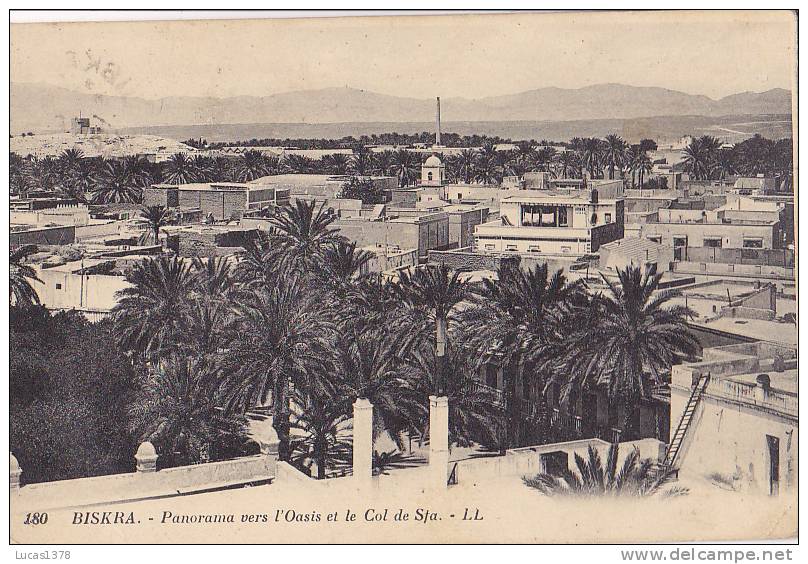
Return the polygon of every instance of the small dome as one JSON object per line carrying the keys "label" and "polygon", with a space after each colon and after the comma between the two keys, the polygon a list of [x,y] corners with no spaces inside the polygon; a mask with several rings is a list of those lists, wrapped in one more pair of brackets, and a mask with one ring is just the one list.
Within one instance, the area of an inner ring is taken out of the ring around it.
{"label": "small dome", "polygon": [[10,471],[13,471],[20,470],[20,467],[17,458],[12,454],[14,453],[10,453]]}
{"label": "small dome", "polygon": [[434,167],[441,166],[441,160],[435,155],[433,155],[426,159],[424,166]]}
{"label": "small dome", "polygon": [[152,456],[156,455],[155,448],[151,442],[146,441],[140,444],[137,451],[137,456]]}

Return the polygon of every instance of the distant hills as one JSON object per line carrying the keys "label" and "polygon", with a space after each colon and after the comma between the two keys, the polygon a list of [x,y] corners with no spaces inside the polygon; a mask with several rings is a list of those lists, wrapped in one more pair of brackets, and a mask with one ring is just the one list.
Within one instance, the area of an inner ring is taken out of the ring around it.
{"label": "distant hills", "polygon": [[[109,129],[140,128],[163,126],[281,123],[302,124],[371,123],[429,123],[434,117],[434,99],[420,99],[392,96],[351,88],[331,88],[284,93],[265,96],[243,96],[227,98],[199,97],[169,97],[153,100],[134,97],[107,96],[78,92],[45,84],[11,83],[11,133],[61,131],[68,129],[70,118],[76,115],[95,116]],[[507,122],[528,121],[621,120],[662,116],[704,116],[713,117],[734,115],[791,114],[791,93],[783,88],[759,93],[745,92],[714,100],[708,97],[655,87],[637,87],[618,84],[602,84],[577,89],[545,88],[509,95],[476,99],[458,98],[442,98],[442,119],[447,122]]]}

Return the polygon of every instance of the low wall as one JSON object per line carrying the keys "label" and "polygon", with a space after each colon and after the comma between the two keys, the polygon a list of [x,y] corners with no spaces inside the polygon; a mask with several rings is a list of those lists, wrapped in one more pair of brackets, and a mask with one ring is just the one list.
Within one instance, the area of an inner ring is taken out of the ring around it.
{"label": "low wall", "polygon": [[116,503],[180,495],[237,486],[241,484],[270,481],[275,478],[276,460],[273,456],[257,455],[225,461],[171,468],[153,472],[138,472],[31,484],[10,491],[14,504],[40,509],[75,507],[107,503]]}
{"label": "low wall", "polygon": [[118,235],[126,230],[126,222],[122,221],[112,221],[108,223],[90,224],[76,227],[75,236],[76,240],[79,241],[113,235]]}
{"label": "low wall", "polygon": [[795,269],[791,267],[773,266],[746,264],[731,264],[715,262],[678,261],[673,263],[673,272],[688,274],[711,275],[726,277],[748,277],[772,279],[793,280],[795,276]]}
{"label": "low wall", "polygon": [[[605,464],[610,443],[596,438],[513,449],[508,450],[506,456],[499,456],[469,459],[457,462],[457,482],[469,481],[473,482],[508,476],[518,477],[535,475],[546,471],[541,455],[559,451],[567,453],[569,469],[576,472],[575,455],[588,459],[588,449],[591,444],[597,451]],[[620,443],[618,462],[618,466],[635,447],[639,449],[641,458],[649,458],[660,461],[664,457],[666,445],[657,439],[642,439],[642,440]]]}
{"label": "low wall", "polygon": [[474,253],[469,247],[459,249],[443,251],[430,250],[428,253],[428,260],[429,264],[445,265],[452,269],[464,271],[497,270],[504,261],[510,261],[515,265],[520,264],[520,258],[516,256],[491,255],[478,253]]}

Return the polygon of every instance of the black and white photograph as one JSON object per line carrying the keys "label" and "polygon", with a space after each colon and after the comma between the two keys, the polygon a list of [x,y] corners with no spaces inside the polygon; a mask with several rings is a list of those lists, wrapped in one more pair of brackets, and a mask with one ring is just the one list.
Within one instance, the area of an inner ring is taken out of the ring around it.
{"label": "black and white photograph", "polygon": [[[605,544],[796,542],[798,535],[797,10],[234,12],[59,12],[10,10],[8,194],[9,200],[8,421],[10,542],[24,558],[70,559],[69,553],[27,557],[24,545],[213,544]],[[623,555],[622,560],[685,560],[668,545],[657,556]],[[789,560],[783,547],[744,558]]]}

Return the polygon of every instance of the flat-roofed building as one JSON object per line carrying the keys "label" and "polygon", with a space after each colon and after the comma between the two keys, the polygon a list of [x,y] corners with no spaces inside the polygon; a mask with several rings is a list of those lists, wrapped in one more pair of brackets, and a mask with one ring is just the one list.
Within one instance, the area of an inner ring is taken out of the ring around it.
{"label": "flat-roofed building", "polygon": [[687,260],[689,247],[702,247],[740,249],[780,249],[783,245],[783,240],[778,213],[770,209],[748,210],[729,205],[713,210],[683,209],[660,209],[643,223],[639,224],[638,234],[653,241],[675,248],[675,260]]}
{"label": "flat-roofed building", "polygon": [[[704,478],[730,490],[775,496],[797,487],[798,403],[798,378],[796,349],[763,341],[704,349],[702,362],[677,365],[672,368],[671,385],[671,441],[679,444],[675,462],[681,476]],[[693,404],[692,415],[679,425],[689,403]]]}
{"label": "flat-roofed building", "polygon": [[558,192],[554,191],[520,191],[502,199],[500,203],[500,219],[477,226],[475,232],[475,251],[480,252],[538,253],[556,255],[581,255],[596,251],[603,244],[622,238],[624,234],[624,201],[622,197],[601,200],[598,189],[587,191]]}
{"label": "flat-roofed building", "polygon": [[289,190],[281,187],[256,183],[242,183],[222,182],[220,183],[157,184],[145,189],[143,195],[144,206],[161,205],[167,208],[199,209],[203,217],[211,217],[216,220],[240,219],[249,210],[271,210],[278,206],[286,205],[289,201]]}

